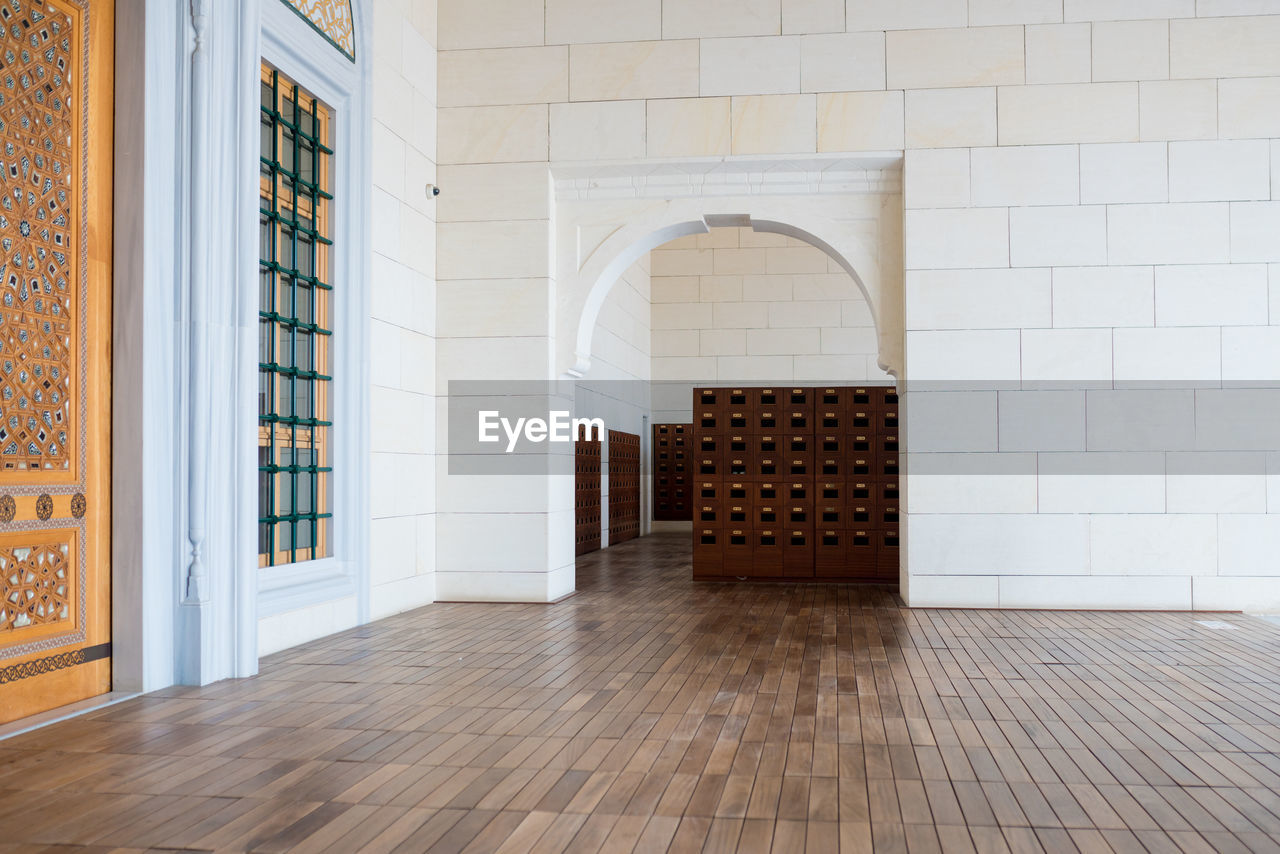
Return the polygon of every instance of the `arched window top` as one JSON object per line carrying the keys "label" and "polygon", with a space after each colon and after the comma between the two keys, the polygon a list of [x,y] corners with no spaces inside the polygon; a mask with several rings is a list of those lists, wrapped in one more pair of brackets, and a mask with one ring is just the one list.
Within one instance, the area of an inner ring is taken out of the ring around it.
{"label": "arched window top", "polygon": [[281,0],[286,4],[353,62],[355,58],[355,41],[353,15],[350,0]]}

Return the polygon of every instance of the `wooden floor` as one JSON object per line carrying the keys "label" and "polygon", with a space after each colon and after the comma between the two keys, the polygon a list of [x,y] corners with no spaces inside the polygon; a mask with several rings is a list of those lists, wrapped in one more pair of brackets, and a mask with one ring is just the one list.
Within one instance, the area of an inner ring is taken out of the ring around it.
{"label": "wooden floor", "polygon": [[435,605],[272,656],[257,678],[192,689],[173,688],[0,743],[0,852],[135,848],[279,852],[434,851],[962,851],[1280,851],[1280,627],[1234,614],[905,610],[891,590],[833,585],[722,585],[690,582],[687,539],[668,535],[636,540],[580,560],[577,596],[555,606]]}

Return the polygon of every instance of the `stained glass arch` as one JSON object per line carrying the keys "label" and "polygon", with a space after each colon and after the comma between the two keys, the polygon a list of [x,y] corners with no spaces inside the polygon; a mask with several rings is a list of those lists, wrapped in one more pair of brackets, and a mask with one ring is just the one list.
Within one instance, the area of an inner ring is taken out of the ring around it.
{"label": "stained glass arch", "polygon": [[293,10],[349,59],[355,61],[355,45],[354,20],[350,0],[281,0]]}

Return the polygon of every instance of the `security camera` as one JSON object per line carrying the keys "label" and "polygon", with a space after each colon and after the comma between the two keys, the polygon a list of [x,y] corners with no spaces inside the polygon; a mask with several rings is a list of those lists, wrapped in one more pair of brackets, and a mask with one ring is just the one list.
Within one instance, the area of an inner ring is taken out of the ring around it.
{"label": "security camera", "polygon": [[441,191],[439,187],[433,184],[427,184],[426,187],[427,194],[432,197],[439,196]]}

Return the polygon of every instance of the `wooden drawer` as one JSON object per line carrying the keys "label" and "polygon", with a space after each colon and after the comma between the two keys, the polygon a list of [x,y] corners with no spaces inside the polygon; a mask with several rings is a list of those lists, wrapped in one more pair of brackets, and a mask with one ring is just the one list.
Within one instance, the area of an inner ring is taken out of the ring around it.
{"label": "wooden drawer", "polygon": [[813,543],[814,529],[810,527],[796,527],[792,526],[784,529],[783,562],[783,576],[799,578],[812,578],[814,574],[814,550]]}
{"label": "wooden drawer", "polygon": [[783,524],[784,514],[783,506],[776,502],[762,502],[754,505],[752,512],[753,524],[758,528],[775,528]]}
{"label": "wooden drawer", "polygon": [[811,452],[793,453],[784,454],[782,461],[782,475],[788,479],[801,478],[810,478],[814,477],[815,463],[814,456]]}
{"label": "wooden drawer", "polygon": [[724,574],[738,576],[749,576],[753,574],[754,530],[748,526],[728,527],[722,529],[724,540],[722,549],[723,559],[722,569]]}
{"label": "wooden drawer", "polygon": [[695,526],[693,536],[693,570],[695,575],[710,575],[714,576],[722,574],[723,560],[723,552],[722,531],[717,528]]}
{"label": "wooden drawer", "polygon": [[776,526],[756,529],[753,537],[752,574],[756,576],[776,577],[784,575],[784,545],[785,541],[782,530]]}

